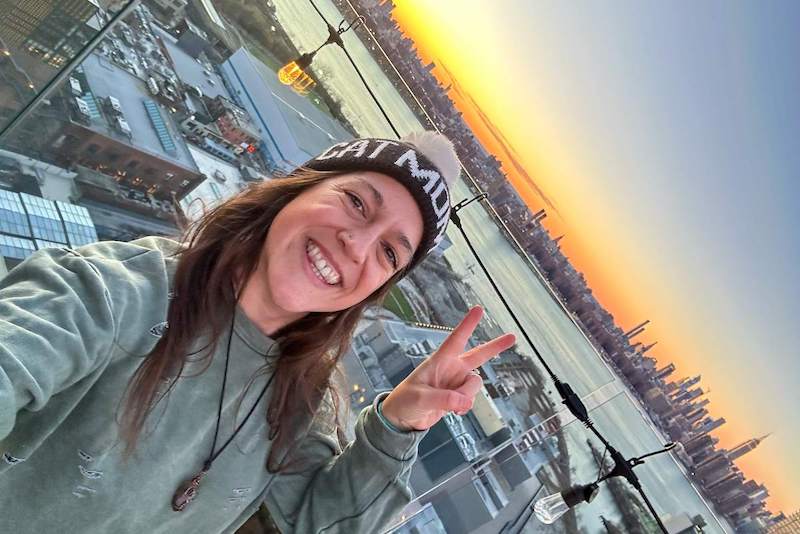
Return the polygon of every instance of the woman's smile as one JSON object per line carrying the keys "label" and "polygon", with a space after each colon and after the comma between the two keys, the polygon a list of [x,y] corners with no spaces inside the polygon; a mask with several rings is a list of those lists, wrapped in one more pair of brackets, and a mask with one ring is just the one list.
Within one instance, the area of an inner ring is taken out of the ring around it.
{"label": "woman's smile", "polygon": [[306,242],[305,253],[305,263],[309,271],[309,275],[317,285],[324,287],[341,286],[342,278],[340,272],[329,255],[325,253],[317,243],[310,239]]}

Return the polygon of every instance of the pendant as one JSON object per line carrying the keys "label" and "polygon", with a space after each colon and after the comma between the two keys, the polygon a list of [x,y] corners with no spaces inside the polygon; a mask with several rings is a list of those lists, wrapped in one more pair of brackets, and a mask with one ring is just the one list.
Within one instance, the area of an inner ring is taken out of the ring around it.
{"label": "pendant", "polygon": [[172,505],[174,511],[182,511],[187,505],[193,501],[196,496],[199,485],[206,472],[205,470],[201,470],[198,474],[182,483],[177,489],[173,496]]}

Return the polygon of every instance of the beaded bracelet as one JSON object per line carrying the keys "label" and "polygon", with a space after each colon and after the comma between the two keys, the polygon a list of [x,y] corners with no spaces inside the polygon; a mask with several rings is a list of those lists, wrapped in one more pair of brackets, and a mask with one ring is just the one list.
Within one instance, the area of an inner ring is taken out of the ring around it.
{"label": "beaded bracelet", "polygon": [[379,418],[386,428],[396,433],[405,434],[409,431],[404,431],[397,428],[391,423],[388,420],[382,413],[382,404],[384,399],[382,399],[378,402],[376,411]]}

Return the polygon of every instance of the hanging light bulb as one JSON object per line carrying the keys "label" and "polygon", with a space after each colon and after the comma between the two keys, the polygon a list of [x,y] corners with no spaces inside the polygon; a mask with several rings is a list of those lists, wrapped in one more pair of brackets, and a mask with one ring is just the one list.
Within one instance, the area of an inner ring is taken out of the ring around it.
{"label": "hanging light bulb", "polygon": [[330,44],[336,44],[344,50],[344,44],[340,35],[363,24],[365,20],[363,16],[359,16],[347,25],[343,19],[339,24],[338,28],[335,28],[326,22],[329,35],[327,40],[320,45],[317,49],[309,53],[302,54],[300,57],[288,63],[278,70],[277,74],[280,82],[286,85],[291,86],[294,91],[301,95],[307,95],[312,87],[316,85],[316,81],[305,71],[310,65],[316,53],[322,48]]}
{"label": "hanging light bulb", "polygon": [[552,524],[571,508],[566,503],[561,493],[557,493],[543,498],[536,502],[534,508],[534,513],[539,521],[546,524]]}
{"label": "hanging light bulb", "polygon": [[294,60],[283,66],[278,72],[278,77],[280,82],[286,85],[291,85],[300,75],[303,71]]}
{"label": "hanging light bulb", "polygon": [[572,507],[582,502],[591,502],[597,494],[599,487],[595,484],[591,484],[586,486],[577,486],[561,492],[543,498],[536,502],[534,506],[534,512],[538,520],[546,524],[552,524],[567,512]]}
{"label": "hanging light bulb", "polygon": [[282,67],[278,72],[278,77],[280,82],[286,85],[293,85],[297,80],[303,76],[308,76],[305,70],[311,64],[315,51],[311,53],[303,54],[295,60],[291,61]]}
{"label": "hanging light bulb", "polygon": [[310,76],[306,73],[302,71],[302,74],[295,79],[291,86],[294,91],[301,95],[307,95],[312,87],[316,85],[316,81]]}

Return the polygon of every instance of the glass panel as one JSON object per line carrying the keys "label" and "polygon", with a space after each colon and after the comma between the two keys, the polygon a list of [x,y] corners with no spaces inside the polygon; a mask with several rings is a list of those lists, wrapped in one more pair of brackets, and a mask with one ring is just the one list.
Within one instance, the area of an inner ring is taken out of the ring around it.
{"label": "glass panel", "polygon": [[37,239],[35,239],[34,242],[37,249],[50,248],[63,248],[65,245],[62,243],[53,242]]}
{"label": "glass panel", "polygon": [[57,241],[63,243],[67,242],[63,226],[58,212],[53,202],[48,200],[22,193],[20,195],[26,208],[33,232],[34,237],[52,241]]}
{"label": "glass panel", "polygon": [[105,1],[101,4],[87,0],[4,0],[0,2],[0,83],[3,92],[0,101],[0,128],[4,127],[77,55],[104,26],[111,15],[126,2]]}
{"label": "glass panel", "polygon": [[84,207],[65,203],[57,200],[55,203],[63,219],[63,223],[65,227],[70,244],[74,247],[94,242],[99,240],[88,210]]}
{"label": "glass panel", "polygon": [[23,259],[30,255],[35,249],[34,244],[32,240],[15,237],[3,234],[0,234],[0,252],[2,255],[10,258]]}
{"label": "glass panel", "polygon": [[[406,308],[398,299],[411,301],[412,315],[420,311],[419,300],[434,308],[438,319],[416,317],[425,321],[454,326],[467,307],[480,302],[486,310],[482,339],[508,330],[517,333],[519,359],[484,367],[487,396],[501,415],[502,429],[493,435],[492,417],[476,410],[461,418],[447,417],[432,428],[422,443],[410,482],[417,497],[405,511],[398,532],[414,532],[421,520],[449,532],[507,532],[548,532],[594,532],[604,528],[600,516],[621,523],[627,505],[652,530],[652,520],[623,486],[615,486],[617,501],[606,487],[593,505],[582,508],[550,527],[520,517],[536,495],[542,496],[597,477],[597,465],[587,440],[591,435],[564,410],[545,371],[482,272],[454,224],[447,230],[451,244],[440,258],[425,260],[438,275],[414,276],[391,301],[397,314]],[[623,453],[631,456],[657,449],[668,438],[655,434],[639,406],[586,335],[538,268],[498,226],[499,216],[479,202],[459,212],[466,234],[543,357],[558,376],[568,381],[592,412],[597,426]],[[244,41],[250,63],[257,63],[260,76],[247,79],[243,85],[273,87],[278,67],[317,47],[328,37],[325,24],[311,2],[275,1],[273,9],[245,10],[238,2],[218,0],[214,4]],[[341,49],[330,45],[319,50],[308,72],[320,81],[304,100],[321,107],[336,101],[327,111],[355,136],[395,137],[386,120]],[[366,30],[341,35],[345,47],[400,134],[432,127],[424,112],[415,106],[406,88],[418,89],[414,80],[400,80],[378,53]],[[644,487],[661,515],[701,514],[708,523],[707,532],[724,532],[731,527],[721,526],[674,458],[663,456],[640,468]],[[382,360],[384,338],[365,328],[354,345],[358,362],[347,369],[359,388],[351,397],[357,409],[374,398],[374,384],[397,384],[414,366],[395,358]],[[291,132],[306,113],[293,104],[298,96],[288,89],[275,94],[292,106],[275,105],[284,114],[270,121],[270,133],[278,132],[275,122]],[[356,18],[348,2],[313,1],[332,25]],[[452,190],[452,202],[475,196],[476,186],[464,179]],[[274,134],[275,160],[300,145]],[[392,322],[384,319],[386,333],[397,340],[397,330]],[[368,8],[388,14],[391,3]],[[330,143],[321,138],[317,152]],[[425,357],[426,350],[405,357]],[[504,481],[487,485],[486,480]]]}
{"label": "glass panel", "polygon": [[[296,75],[300,54],[317,49],[330,35],[320,13],[334,25],[356,18],[347,2],[292,0],[253,2],[241,0],[145,1],[111,29],[105,24],[130,2],[18,0],[0,4],[0,128],[7,124],[100,31],[106,32],[95,48],[0,145],[0,252],[11,267],[37,248],[80,245],[107,239],[128,240],[147,235],[176,236],[178,206],[192,218],[201,214],[198,204],[211,204],[277,172],[291,170],[334,143],[358,136],[395,137],[386,115],[401,135],[432,126],[410,92],[420,81],[400,79],[364,28],[341,35],[344,48],[324,46],[301,75],[284,86],[276,73],[293,60],[283,77]],[[473,410],[462,417],[449,414],[427,432],[410,478],[415,499],[404,512],[395,532],[497,532],[513,527],[514,532],[600,532],[603,517],[636,532],[623,508],[648,521],[625,487],[604,487],[597,499],[548,528],[524,515],[533,499],[596,478],[601,451],[586,429],[565,412],[548,374],[475,261],[460,231],[451,224],[443,252],[432,256],[392,292],[381,314],[393,313],[390,319],[371,313],[360,327],[345,362],[350,383],[350,403],[357,411],[369,405],[377,393],[395,386],[439,345],[471,305],[480,304],[487,310],[476,338],[487,339],[507,330],[517,333],[518,347],[480,369],[485,385]],[[591,411],[597,427],[627,456],[656,450],[666,438],[654,432],[640,406],[582,330],[540,270],[504,231],[491,207],[476,202],[459,214],[467,235],[542,357],[558,376],[569,382]],[[674,459],[660,455],[636,470],[660,514],[701,513],[709,524],[705,532],[724,532]],[[452,202],[473,196],[477,186],[465,178],[452,189]],[[359,77],[360,71],[383,107],[378,108]],[[386,16],[391,3],[373,3]]]}
{"label": "glass panel", "polygon": [[10,191],[0,190],[0,231],[21,236],[31,236],[32,234],[21,200],[18,194]]}

